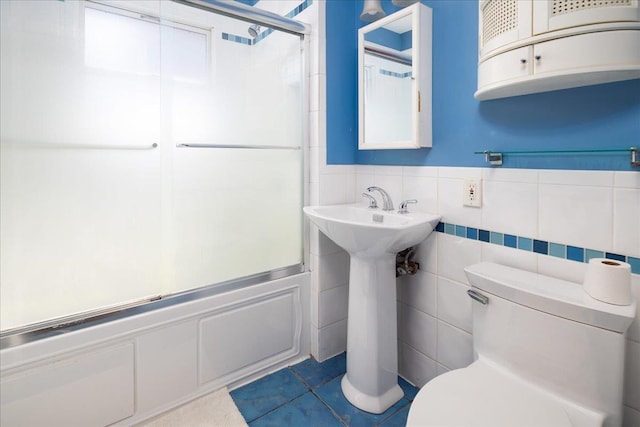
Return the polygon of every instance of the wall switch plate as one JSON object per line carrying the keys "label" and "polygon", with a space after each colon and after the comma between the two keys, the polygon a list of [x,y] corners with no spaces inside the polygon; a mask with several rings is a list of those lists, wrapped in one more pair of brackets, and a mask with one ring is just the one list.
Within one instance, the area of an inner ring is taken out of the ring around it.
{"label": "wall switch plate", "polygon": [[464,179],[463,190],[463,206],[482,207],[482,187],[480,179]]}

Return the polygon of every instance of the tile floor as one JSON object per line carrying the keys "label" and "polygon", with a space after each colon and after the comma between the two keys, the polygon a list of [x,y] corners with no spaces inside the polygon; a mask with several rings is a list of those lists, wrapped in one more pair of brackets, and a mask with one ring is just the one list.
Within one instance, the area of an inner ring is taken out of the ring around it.
{"label": "tile floor", "polygon": [[418,390],[400,377],[399,383],[405,394],[404,398],[384,413],[377,415],[362,411],[354,407],[346,400],[341,391],[340,382],[346,370],[346,354],[342,353],[320,364],[312,358],[269,375],[237,389],[230,393],[240,412],[251,427],[266,426],[282,427],[287,426],[328,426],[371,427],[375,426],[386,427],[405,426],[409,410],[410,403],[414,398]]}

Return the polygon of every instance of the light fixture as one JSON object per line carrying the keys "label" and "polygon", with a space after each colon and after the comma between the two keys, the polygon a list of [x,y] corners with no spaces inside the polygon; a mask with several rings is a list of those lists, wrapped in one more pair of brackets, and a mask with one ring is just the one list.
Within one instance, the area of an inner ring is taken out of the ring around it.
{"label": "light fixture", "polygon": [[360,19],[367,22],[372,22],[377,20],[387,15],[382,8],[381,4],[381,0],[365,0],[362,12],[360,16]]}

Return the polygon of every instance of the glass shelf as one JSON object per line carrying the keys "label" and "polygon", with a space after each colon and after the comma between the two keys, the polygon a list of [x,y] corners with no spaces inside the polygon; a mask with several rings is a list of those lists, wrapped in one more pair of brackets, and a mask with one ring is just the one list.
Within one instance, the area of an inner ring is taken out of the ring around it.
{"label": "glass shelf", "polygon": [[502,166],[504,155],[543,155],[566,154],[585,154],[602,153],[629,152],[631,156],[631,166],[640,167],[640,147],[628,147],[630,148],[606,149],[582,149],[560,150],[533,150],[511,151],[490,151],[492,150],[478,151],[474,152],[474,154],[481,154],[485,155],[485,161],[494,166]]}

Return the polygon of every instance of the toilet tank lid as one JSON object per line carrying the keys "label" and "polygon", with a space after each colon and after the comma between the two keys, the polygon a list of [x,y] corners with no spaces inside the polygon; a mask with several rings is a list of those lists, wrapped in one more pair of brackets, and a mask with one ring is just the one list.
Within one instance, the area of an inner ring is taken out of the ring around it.
{"label": "toilet tank lid", "polygon": [[582,285],[575,283],[489,262],[483,262],[465,267],[465,273],[471,285],[484,291],[525,306],[554,315],[597,327],[621,333],[625,332],[635,317],[636,309],[636,301],[627,306],[621,306],[604,303],[593,298],[585,292]]}

